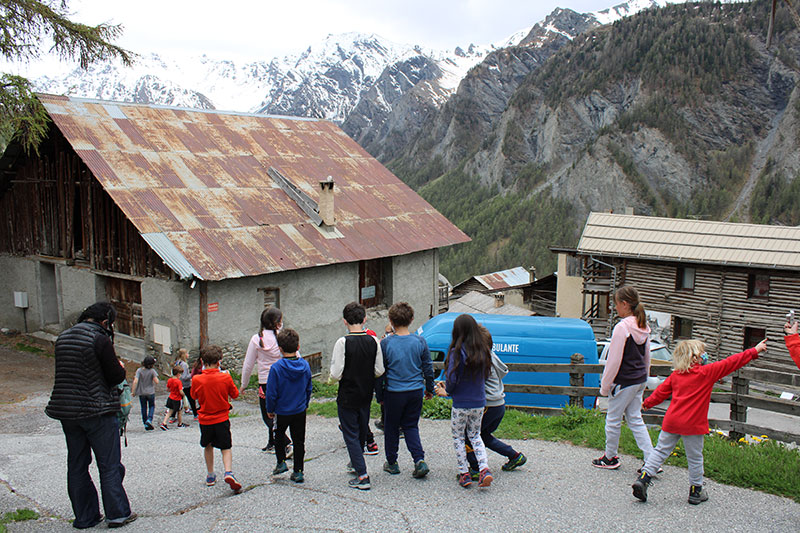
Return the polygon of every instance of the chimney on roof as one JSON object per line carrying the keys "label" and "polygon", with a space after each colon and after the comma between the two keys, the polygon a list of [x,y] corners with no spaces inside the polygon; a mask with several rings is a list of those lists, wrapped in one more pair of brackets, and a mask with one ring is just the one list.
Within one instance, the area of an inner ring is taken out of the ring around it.
{"label": "chimney on roof", "polygon": [[321,188],[319,200],[318,204],[319,214],[325,225],[330,226],[335,225],[334,198],[334,182],[332,177],[328,175],[327,179],[319,182]]}
{"label": "chimney on roof", "polygon": [[536,280],[536,271],[535,266],[530,266],[528,270],[529,272],[529,282],[533,284]]}
{"label": "chimney on roof", "polygon": [[634,208],[629,206],[627,207],[625,207],[624,214],[627,215],[634,215]]}
{"label": "chimney on roof", "polygon": [[494,296],[494,306],[495,308],[499,308],[504,306],[504,296],[506,296],[502,293],[496,293],[492,296]]}

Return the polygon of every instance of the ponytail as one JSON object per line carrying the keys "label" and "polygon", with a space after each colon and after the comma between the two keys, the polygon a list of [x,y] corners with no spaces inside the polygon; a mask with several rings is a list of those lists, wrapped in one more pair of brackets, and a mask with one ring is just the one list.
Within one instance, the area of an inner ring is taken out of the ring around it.
{"label": "ponytail", "polygon": [[630,306],[633,316],[636,316],[637,325],[640,329],[644,329],[647,325],[647,319],[645,309],[640,300],[638,292],[633,286],[621,286],[615,293],[613,298],[617,301],[626,303]]}
{"label": "ponytail", "polygon": [[262,349],[264,347],[263,340],[263,331],[266,329],[271,330],[275,333],[277,333],[278,326],[281,322],[283,317],[282,311],[276,307],[269,307],[262,312],[260,319],[260,329],[258,334],[259,338],[259,345]]}

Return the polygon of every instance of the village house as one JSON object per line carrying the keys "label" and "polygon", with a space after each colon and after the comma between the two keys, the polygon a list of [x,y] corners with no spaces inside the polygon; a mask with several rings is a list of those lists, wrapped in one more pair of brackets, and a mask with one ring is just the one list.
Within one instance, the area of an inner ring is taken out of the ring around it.
{"label": "village house", "polygon": [[194,352],[207,341],[222,345],[228,357],[241,357],[265,307],[280,306],[287,325],[299,331],[302,353],[322,352],[324,359],[343,330],[340,311],[348,301],[358,300],[370,309],[370,317],[382,331],[388,305],[406,300],[416,309],[415,327],[438,311],[438,248],[470,239],[329,121],[121,103],[48,95],[39,95],[53,123],[37,154],[26,154],[13,142],[0,160],[0,270],[0,324],[22,330],[47,329],[55,333],[71,325],[83,308],[97,300],[109,299],[120,313],[116,323],[118,347],[140,357],[148,348],[171,354],[180,346]]}
{"label": "village house", "polygon": [[610,336],[613,318],[609,305],[614,290],[625,283],[637,288],[645,306],[651,313],[651,328],[671,346],[679,339],[696,338],[704,341],[712,358],[724,357],[752,346],[765,337],[772,340],[768,351],[755,365],[778,370],[796,371],[782,340],[787,311],[800,308],[800,228],[603,213],[590,213],[576,249],[552,249],[559,254],[557,309],[558,316],[583,318],[592,324],[598,337]]}
{"label": "village house", "polygon": [[[452,287],[452,299],[462,298],[471,292],[478,292],[485,295],[492,295],[495,299],[494,307],[500,308],[506,305],[510,305],[527,310],[529,314],[545,316],[553,316],[555,312],[556,288],[557,283],[556,276],[553,274],[537,280],[535,270],[520,266],[514,268],[481,275],[472,276]],[[486,307],[486,299],[471,294],[469,306]],[[501,314],[518,314],[518,312],[503,313],[502,311],[492,311]]]}

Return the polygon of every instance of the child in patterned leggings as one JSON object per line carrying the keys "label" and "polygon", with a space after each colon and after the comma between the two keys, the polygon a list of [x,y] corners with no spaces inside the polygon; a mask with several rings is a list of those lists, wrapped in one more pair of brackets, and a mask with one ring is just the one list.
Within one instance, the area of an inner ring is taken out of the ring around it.
{"label": "child in patterned leggings", "polygon": [[451,396],[453,400],[451,427],[459,469],[458,482],[465,489],[473,483],[469,473],[465,436],[471,442],[480,470],[478,482],[480,487],[489,487],[493,478],[488,466],[486,449],[480,435],[481,423],[486,400],[485,393],[485,383],[491,367],[491,356],[479,326],[473,317],[464,313],[454,320],[452,339],[445,365],[445,373],[446,381],[437,383],[436,392],[439,396]]}

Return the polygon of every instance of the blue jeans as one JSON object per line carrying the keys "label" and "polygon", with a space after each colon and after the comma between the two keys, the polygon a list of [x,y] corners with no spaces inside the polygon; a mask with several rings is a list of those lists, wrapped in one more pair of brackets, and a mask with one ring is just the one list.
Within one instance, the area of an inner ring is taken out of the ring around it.
{"label": "blue jeans", "polygon": [[363,454],[364,439],[365,428],[369,422],[369,405],[362,408],[349,408],[338,405],[337,407],[340,426],[349,456],[351,465],[358,475],[362,476],[367,474],[367,469]]}
{"label": "blue jeans", "polygon": [[[505,410],[505,405],[488,407],[484,412],[481,425],[480,435],[485,447],[494,451],[499,454],[511,459],[516,457],[517,453],[513,448],[494,437],[492,433],[497,429],[504,416]],[[467,458],[471,468],[478,470],[478,462],[473,451],[467,453]]]}
{"label": "blue jeans", "polygon": [[99,473],[103,504],[106,518],[110,522],[120,522],[131,515],[129,502],[122,484],[125,473],[125,469],[121,462],[119,425],[115,413],[82,419],[61,421],[63,431],[65,435],[68,453],[68,466],[67,479],[68,491],[75,517],[73,525],[77,528],[84,528],[96,524],[101,518],[97,492],[89,472],[93,452],[96,460]]}
{"label": "blue jeans", "polygon": [[391,464],[397,462],[399,443],[399,429],[403,430],[407,447],[412,456],[414,463],[424,459],[424,451],[421,444],[418,425],[423,401],[423,389],[399,392],[386,391],[383,398],[385,411],[384,432],[386,461]]}
{"label": "blue jeans", "polygon": [[141,410],[141,414],[144,425],[151,424],[153,420],[155,408],[155,394],[150,395],[139,395]]}

